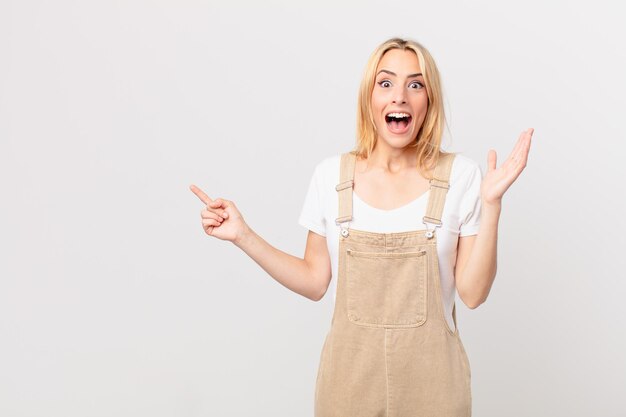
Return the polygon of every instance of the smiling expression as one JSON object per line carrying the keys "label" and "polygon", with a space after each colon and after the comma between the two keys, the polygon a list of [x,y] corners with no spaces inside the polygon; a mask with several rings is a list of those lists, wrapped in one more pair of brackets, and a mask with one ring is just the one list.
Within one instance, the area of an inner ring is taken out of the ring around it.
{"label": "smiling expression", "polygon": [[383,141],[390,146],[396,148],[403,148],[414,141],[421,127],[427,112],[428,104],[428,96],[417,56],[412,50],[391,49],[385,53],[378,64],[376,71],[376,76],[371,98],[371,107],[377,134],[377,141]]}

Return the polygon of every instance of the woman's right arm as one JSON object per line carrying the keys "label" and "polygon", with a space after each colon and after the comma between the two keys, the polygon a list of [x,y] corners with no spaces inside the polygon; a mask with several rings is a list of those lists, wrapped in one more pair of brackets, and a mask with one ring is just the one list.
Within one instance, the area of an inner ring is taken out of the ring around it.
{"label": "woman's right arm", "polygon": [[330,260],[326,243],[326,238],[309,230],[306,246],[304,259],[290,255],[272,246],[258,235],[248,226],[244,233],[237,239],[232,242],[240,248],[277,281],[287,288],[314,301],[319,301],[324,295],[328,287],[331,276]]}
{"label": "woman's right arm", "polygon": [[233,202],[220,198],[213,200],[194,184],[190,188],[206,205],[206,209],[201,210],[202,224],[206,234],[211,236],[230,241],[246,253],[272,277],[287,288],[314,301],[319,301],[327,290],[331,277],[330,259],[326,243],[326,238],[309,230],[306,246],[304,259],[290,255],[272,246],[252,230],[245,222],[241,214]]}

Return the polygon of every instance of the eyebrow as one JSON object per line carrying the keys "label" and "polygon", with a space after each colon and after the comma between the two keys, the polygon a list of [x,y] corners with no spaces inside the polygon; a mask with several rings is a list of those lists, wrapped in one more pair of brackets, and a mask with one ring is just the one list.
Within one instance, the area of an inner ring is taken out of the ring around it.
{"label": "eyebrow", "polygon": [[[396,76],[398,75],[393,72],[388,70],[383,69],[379,71],[377,75],[378,75],[382,72],[384,72],[394,76]],[[422,73],[414,73],[416,74],[411,74],[407,76],[407,78],[411,78],[415,77],[422,76]]]}

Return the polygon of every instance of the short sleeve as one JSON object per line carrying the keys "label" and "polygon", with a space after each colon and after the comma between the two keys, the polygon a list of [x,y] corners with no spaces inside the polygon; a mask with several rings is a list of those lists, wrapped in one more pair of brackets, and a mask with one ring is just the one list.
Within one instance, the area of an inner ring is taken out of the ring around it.
{"label": "short sleeve", "polygon": [[326,222],[323,209],[322,200],[322,191],[321,164],[318,164],[315,169],[312,177],[310,181],[308,189],[298,222],[302,226],[322,236],[326,237]]}
{"label": "short sleeve", "polygon": [[465,236],[476,235],[479,229],[481,205],[480,190],[482,179],[482,173],[478,164],[473,164],[467,171],[467,179],[465,191],[461,201],[459,217],[460,223],[459,236]]}

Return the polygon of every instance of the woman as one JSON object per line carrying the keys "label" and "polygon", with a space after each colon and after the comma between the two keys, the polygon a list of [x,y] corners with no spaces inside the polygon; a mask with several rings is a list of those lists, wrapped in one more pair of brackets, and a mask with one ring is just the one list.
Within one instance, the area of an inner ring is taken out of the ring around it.
{"label": "woman", "polygon": [[191,189],[208,206],[200,213],[205,233],[235,243],[282,285],[317,302],[331,288],[335,303],[333,319],[322,349],[316,384],[315,415],[319,417],[421,416],[456,417],[471,415],[471,374],[468,359],[456,327],[455,292],[471,310],[485,302],[496,274],[497,229],[503,194],[520,174],[526,164],[533,128],[523,132],[509,158],[497,169],[495,150],[488,151],[488,169],[483,179],[478,165],[465,156],[442,152],[440,146],[445,121],[438,68],[429,52],[415,41],[393,38],[380,45],[369,58],[359,92],[357,147],[353,151],[324,159],[315,169],[299,222],[309,229],[304,259],[292,256],[269,245],[246,224],[233,202],[220,198],[213,200],[192,184]]}

